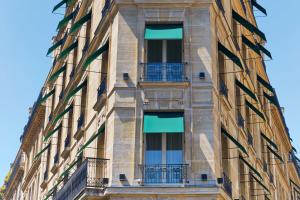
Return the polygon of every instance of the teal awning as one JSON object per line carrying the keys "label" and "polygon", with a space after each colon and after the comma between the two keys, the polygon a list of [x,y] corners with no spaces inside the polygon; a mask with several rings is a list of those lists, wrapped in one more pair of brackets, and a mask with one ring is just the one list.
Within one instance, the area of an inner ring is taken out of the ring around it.
{"label": "teal awning", "polygon": [[161,112],[157,113],[145,113],[144,116],[144,133],[184,133],[184,118],[183,113],[173,112]]}
{"label": "teal awning", "polygon": [[259,10],[266,15],[267,15],[267,12],[265,8],[264,8],[259,4],[258,4],[256,0],[251,0],[253,6],[257,8]]}
{"label": "teal awning", "polygon": [[236,12],[233,9],[232,11],[232,15],[233,19],[234,19],[242,25],[251,32],[254,33],[259,36],[265,41],[266,41],[266,37],[264,33],[257,28],[257,27],[253,25],[241,16]]}
{"label": "teal awning", "polygon": [[283,158],[276,152],[271,148],[272,147],[267,146],[267,149],[278,159],[282,162],[284,162]]}
{"label": "teal awning", "polygon": [[253,43],[243,35],[242,36],[242,42],[246,45],[256,53],[259,55],[261,55],[260,52],[260,50],[257,45]]}
{"label": "teal awning", "polygon": [[52,124],[54,124],[60,119],[67,113],[71,110],[73,109],[73,105],[70,105],[70,106],[63,111],[63,112],[56,116],[57,117],[53,120]]}
{"label": "teal awning", "polygon": [[239,81],[236,79],[235,84],[236,82],[236,85],[240,88],[253,99],[256,101],[257,101],[257,99],[255,95],[252,91]]}
{"label": "teal awning", "polygon": [[260,83],[266,88],[273,93],[274,93],[274,90],[272,86],[260,76],[258,74],[257,76],[257,81]]}
{"label": "teal awning", "polygon": [[278,146],[270,139],[263,133],[261,131],[261,135],[263,138],[264,139],[277,150],[278,150]]}
{"label": "teal awning", "polygon": [[65,65],[52,74],[49,78],[49,81],[53,81],[52,82],[56,80],[59,76],[59,75],[65,71],[67,67],[67,64],[65,64]]}
{"label": "teal awning", "polygon": [[48,132],[46,136],[44,137],[44,141],[46,141],[54,134],[62,128],[62,124],[61,123],[58,127],[53,130]]}
{"label": "teal awning", "polygon": [[[258,184],[259,182],[259,186],[260,184],[266,191],[270,192],[269,189],[264,185],[266,184],[264,184],[258,179],[254,176],[252,174],[252,176],[255,180]],[[251,175],[251,174],[250,173],[250,175]]]}
{"label": "teal awning", "polygon": [[243,66],[240,59],[233,53],[229,50],[223,45],[219,42],[218,43],[218,50],[220,51],[230,59],[237,65],[242,69],[243,69]]}
{"label": "teal awning", "polygon": [[64,43],[64,38],[61,39],[54,44],[52,45],[54,46],[52,46],[48,49],[47,54],[48,55],[53,52],[53,51]]}
{"label": "teal awning", "polygon": [[75,41],[75,42],[65,49],[59,54],[58,59],[64,58],[65,57],[74,49],[78,46],[78,40]]}
{"label": "teal awning", "polygon": [[76,15],[77,13],[77,9],[75,10],[71,13],[63,18],[59,23],[57,27],[57,31],[58,30],[68,24],[69,21],[73,19]]}
{"label": "teal awning", "polygon": [[248,154],[245,148],[232,136],[223,128],[221,128],[221,132],[233,142],[241,151],[247,155],[248,155]]}
{"label": "teal awning", "polygon": [[71,98],[84,87],[86,87],[87,83],[86,79],[84,82],[79,85],[74,89],[71,91],[70,91],[66,97],[65,102],[66,102]]}
{"label": "teal awning", "polygon": [[83,69],[85,70],[96,58],[109,49],[109,42],[107,41],[104,45],[97,50],[88,57],[83,65]]}
{"label": "teal awning", "polygon": [[36,154],[34,158],[35,160],[39,158],[50,146],[52,144],[50,143],[44,147],[40,152]]}
{"label": "teal awning", "polygon": [[269,102],[278,107],[280,107],[275,96],[271,96],[264,92],[264,97],[269,100]]}
{"label": "teal awning", "polygon": [[45,101],[51,96],[55,94],[55,87],[54,89],[50,91],[50,92],[40,99],[39,104],[43,103]]}
{"label": "teal awning", "polygon": [[263,113],[262,113],[254,106],[249,102],[246,100],[246,106],[247,106],[252,110],[265,121],[265,118]]}
{"label": "teal awning", "polygon": [[145,34],[144,38],[147,40],[181,40],[183,37],[183,25],[181,24],[154,24],[152,25],[146,25]]}
{"label": "teal awning", "polygon": [[249,163],[241,156],[239,156],[239,159],[245,163],[256,175],[262,179],[262,177],[260,173]]}
{"label": "teal awning", "polygon": [[81,154],[85,148],[87,148],[94,140],[105,132],[105,124],[103,124],[99,129],[87,142],[78,150],[77,155]]}
{"label": "teal awning", "polygon": [[54,7],[52,11],[53,12],[54,12],[58,9],[65,4],[67,5],[67,6],[71,4],[76,0],[63,0],[56,5]]}
{"label": "teal awning", "polygon": [[91,20],[92,12],[90,11],[87,15],[83,16],[83,17],[73,24],[70,30],[70,34],[75,32],[85,23],[90,20]]}
{"label": "teal awning", "polygon": [[265,47],[260,44],[257,44],[258,48],[266,55],[271,59],[272,59],[272,55],[271,54]]}

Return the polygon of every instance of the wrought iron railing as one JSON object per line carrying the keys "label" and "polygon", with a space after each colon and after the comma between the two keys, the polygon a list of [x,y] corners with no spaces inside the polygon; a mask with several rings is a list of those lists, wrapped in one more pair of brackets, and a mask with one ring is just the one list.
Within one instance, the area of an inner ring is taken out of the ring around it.
{"label": "wrought iron railing", "polygon": [[106,94],[106,78],[104,78],[104,79],[101,83],[98,89],[98,97],[101,97],[105,92]]}
{"label": "wrought iron railing", "polygon": [[185,72],[185,64],[183,63],[145,63],[144,65],[143,63],[143,68],[141,77],[141,81],[148,82],[182,82],[187,81],[187,78]]}
{"label": "wrought iron railing", "polygon": [[139,165],[139,167],[141,175],[142,183],[145,184],[182,184],[186,182],[187,176],[187,164],[158,164],[154,165]]}
{"label": "wrought iron railing", "polygon": [[56,194],[53,194],[53,200],[72,200],[77,198],[85,188],[96,188],[105,189],[108,183],[107,175],[108,175],[107,169],[108,161],[107,159],[93,158],[86,158],[85,160],[75,171],[68,179],[64,181],[62,186],[57,190]]}
{"label": "wrought iron railing", "polygon": [[224,172],[223,175],[223,187],[226,193],[231,197],[232,197],[232,182],[228,175]]}

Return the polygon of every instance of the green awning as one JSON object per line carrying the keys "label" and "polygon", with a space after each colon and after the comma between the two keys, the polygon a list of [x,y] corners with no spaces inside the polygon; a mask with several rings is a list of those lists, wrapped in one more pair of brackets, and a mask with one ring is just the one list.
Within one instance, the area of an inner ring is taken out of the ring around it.
{"label": "green awning", "polygon": [[237,65],[242,69],[243,69],[243,66],[239,58],[233,53],[229,50],[223,45],[219,42],[218,43],[218,50],[220,51],[230,59]]}
{"label": "green awning", "polygon": [[266,191],[270,192],[268,188],[258,179],[254,176],[252,174],[252,176],[255,180],[255,181],[261,185]]}
{"label": "green awning", "polygon": [[276,106],[279,107],[279,105],[275,97],[276,96],[271,96],[264,92],[264,97],[270,101],[270,103],[271,103]]}
{"label": "green awning", "polygon": [[246,100],[246,106],[247,106],[252,110],[265,121],[265,118],[263,113],[262,113],[254,106],[249,102]]}
{"label": "green awning", "polygon": [[67,113],[71,110],[73,109],[73,105],[70,105],[70,106],[63,111],[63,112],[58,115],[57,116],[53,121],[52,124],[54,124],[60,119]]}
{"label": "green awning", "polygon": [[260,50],[257,45],[253,43],[243,35],[242,36],[242,42],[246,45],[256,53],[259,55],[261,55],[260,52]]}
{"label": "green awning", "polygon": [[241,151],[247,155],[248,155],[248,154],[245,148],[232,136],[228,133],[225,129],[221,128],[221,132],[233,142]]}
{"label": "green awning", "polygon": [[264,41],[266,41],[266,37],[264,33],[257,28],[257,27],[253,25],[241,16],[236,12],[233,9],[232,11],[232,15],[233,19],[234,19],[242,25],[251,32],[256,34],[261,37]]}
{"label": "green awning", "polygon": [[52,11],[53,12],[54,12],[58,9],[65,4],[67,5],[67,6],[71,4],[76,0],[63,0],[56,5],[54,7]]}
{"label": "green awning", "polygon": [[59,75],[65,71],[67,67],[67,64],[65,64],[65,65],[52,74],[49,78],[49,81],[53,81],[52,82],[56,80],[59,76]]}
{"label": "green awning", "polygon": [[87,148],[94,140],[105,132],[105,124],[103,124],[99,129],[87,142],[78,150],[77,155],[81,154],[85,148]]}
{"label": "green awning", "polygon": [[67,96],[66,97],[65,102],[67,102],[71,98],[84,87],[86,87],[87,83],[86,79],[85,81],[76,87],[76,88],[69,92]]}
{"label": "green awning", "polygon": [[258,74],[257,76],[257,81],[259,82],[266,88],[273,93],[274,93],[274,90],[272,86],[260,76]]}
{"label": "green awning", "polygon": [[68,24],[68,22],[74,18],[76,16],[77,10],[74,10],[74,11],[62,19],[59,23],[57,27],[57,31],[58,30]]}
{"label": "green awning", "polygon": [[53,51],[64,43],[64,38],[61,39],[54,44],[52,45],[54,46],[52,46],[48,49],[47,54],[48,55],[53,52]]}
{"label": "green awning", "polygon": [[251,1],[253,6],[257,8],[259,10],[266,15],[267,15],[267,13],[266,9],[262,7],[262,6],[258,4],[256,0],[253,0]]}
{"label": "green awning", "polygon": [[66,176],[73,167],[78,163],[79,159],[77,159],[71,163],[68,168],[67,167],[59,177],[59,180],[61,180],[65,177],[63,176]]}
{"label": "green awning", "polygon": [[75,42],[65,49],[59,54],[58,59],[64,58],[66,56],[74,49],[78,46],[78,40],[75,41]]}
{"label": "green awning", "polygon": [[236,85],[240,88],[253,99],[256,101],[257,101],[257,99],[255,95],[252,91],[239,81],[236,79],[235,84],[236,82]]}
{"label": "green awning", "polygon": [[104,45],[97,50],[88,57],[83,65],[83,69],[85,70],[96,58],[109,49],[109,42],[107,41]]}
{"label": "green awning", "polygon": [[278,146],[270,139],[263,133],[261,131],[261,135],[263,138],[264,139],[277,150],[278,150]]}
{"label": "green awning", "polygon": [[50,143],[44,147],[40,152],[36,154],[34,158],[35,160],[39,158],[50,146],[51,144]]}
{"label": "green awning", "polygon": [[246,101],[246,105],[260,117],[265,121],[265,118],[263,113],[259,111],[256,107],[251,104],[250,102]]}
{"label": "green awning", "polygon": [[54,89],[50,91],[50,92],[40,99],[39,104],[43,103],[45,101],[51,96],[55,94],[55,87]]}
{"label": "green awning", "polygon": [[54,134],[59,130],[62,128],[62,124],[61,123],[58,127],[53,130],[48,132],[48,134],[44,137],[44,141],[46,141]]}
{"label": "green awning", "polygon": [[265,47],[260,44],[257,44],[257,47],[266,55],[271,59],[272,59],[272,55],[271,54]]}
{"label": "green awning", "polygon": [[267,146],[267,149],[277,158],[283,163],[284,161],[282,157],[269,146]]}
{"label": "green awning", "polygon": [[146,25],[145,34],[144,38],[147,40],[179,40],[183,39],[183,25],[181,24],[154,24],[152,25]]}
{"label": "green awning", "polygon": [[241,156],[239,156],[239,159],[243,161],[256,175],[262,179],[262,177],[260,173],[249,163]]}
{"label": "green awning", "polygon": [[145,113],[144,116],[144,133],[184,133],[184,118],[183,113],[179,112],[161,112],[157,113]]}
{"label": "green awning", "polygon": [[91,10],[87,15],[83,16],[83,17],[73,24],[70,30],[70,34],[75,32],[85,23],[91,19],[92,14]]}

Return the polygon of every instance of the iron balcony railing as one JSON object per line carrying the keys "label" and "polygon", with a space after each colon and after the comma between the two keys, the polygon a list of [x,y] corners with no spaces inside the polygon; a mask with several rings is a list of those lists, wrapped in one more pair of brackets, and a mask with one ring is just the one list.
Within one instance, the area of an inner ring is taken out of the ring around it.
{"label": "iron balcony railing", "polygon": [[107,173],[108,159],[92,158],[86,158],[84,162],[78,167],[68,180],[64,181],[60,188],[58,186],[56,194],[53,194],[53,200],[72,200],[77,198],[82,192],[86,188],[96,188],[105,189],[108,183],[108,177],[107,179],[108,171]]}
{"label": "iron balcony railing", "polygon": [[139,165],[139,169],[141,174],[141,180],[143,184],[182,184],[186,182],[187,176],[187,169],[188,165],[186,164],[157,164],[153,165]]}
{"label": "iron balcony railing", "polygon": [[143,66],[141,78],[141,81],[148,82],[182,82],[187,81],[186,73],[185,72],[185,63],[144,63]]}
{"label": "iron balcony railing", "polygon": [[223,175],[223,187],[226,193],[231,197],[232,197],[232,182],[228,175],[224,172]]}

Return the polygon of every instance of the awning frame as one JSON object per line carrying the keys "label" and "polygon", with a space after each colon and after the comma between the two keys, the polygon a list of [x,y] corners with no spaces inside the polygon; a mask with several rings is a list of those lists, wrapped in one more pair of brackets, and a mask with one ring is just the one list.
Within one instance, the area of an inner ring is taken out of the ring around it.
{"label": "awning frame", "polygon": [[256,95],[248,88],[237,79],[235,81],[236,85],[240,88],[254,100],[257,102],[258,101]]}
{"label": "awning frame", "polygon": [[53,120],[52,125],[56,124],[64,115],[73,109],[73,104],[72,104],[68,107],[62,112],[58,115],[57,115],[55,119]]}
{"label": "awning frame", "polygon": [[248,155],[248,154],[245,148],[232,136],[223,128],[221,128],[221,132],[233,142],[241,151],[247,155]]}
{"label": "awning frame", "polygon": [[84,81],[71,91],[69,92],[64,101],[66,102],[70,100],[73,96],[83,88],[87,86],[87,80]]}
{"label": "awning frame", "polygon": [[82,67],[84,71],[85,70],[86,70],[91,63],[96,59],[97,59],[97,57],[104,53],[104,52],[109,50],[109,41],[106,41],[103,46],[102,46],[97,50],[94,52],[87,58]]}
{"label": "awning frame", "polygon": [[243,70],[244,70],[241,60],[233,53],[222,44],[219,41],[218,44],[218,51],[220,51],[231,60],[238,66]]}
{"label": "awning frame", "polygon": [[246,106],[247,106],[253,111],[260,117],[265,121],[266,120],[264,114],[261,112],[254,106],[248,101],[246,99]]}

